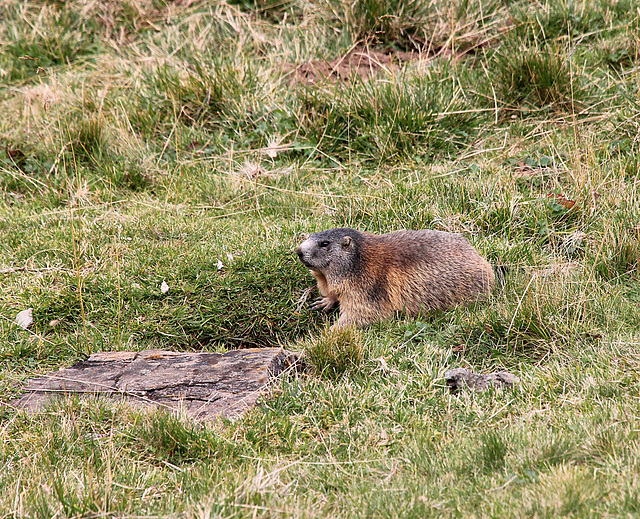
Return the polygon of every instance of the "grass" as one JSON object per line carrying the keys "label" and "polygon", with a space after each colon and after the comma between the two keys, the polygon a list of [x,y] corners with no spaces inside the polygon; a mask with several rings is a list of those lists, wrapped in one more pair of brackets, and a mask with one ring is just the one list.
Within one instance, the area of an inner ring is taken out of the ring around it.
{"label": "grass", "polygon": [[[632,1],[455,1],[436,4],[424,1],[344,2],[339,0],[199,2],[21,2],[7,0],[0,23],[0,400],[0,509],[3,517],[634,517],[640,513],[639,454],[640,235],[639,14]],[[495,265],[508,265],[509,273],[488,302],[415,320],[399,317],[357,332],[333,333],[326,329],[336,316],[313,315],[303,304],[313,279],[292,252],[306,232],[348,225],[372,232],[424,227],[463,233]],[[161,348],[183,351],[214,351],[253,346],[283,346],[306,355],[309,373],[284,377],[243,419],[205,424],[101,401],[62,400],[43,413],[28,416],[8,405],[25,380],[103,351]],[[412,51],[421,57],[349,82],[294,83],[282,70],[318,59],[332,60],[363,44],[387,53]],[[484,372],[508,369],[521,379],[514,391],[449,394],[442,375],[455,366]],[[26,331],[12,323],[16,314],[33,307],[34,322]]]}

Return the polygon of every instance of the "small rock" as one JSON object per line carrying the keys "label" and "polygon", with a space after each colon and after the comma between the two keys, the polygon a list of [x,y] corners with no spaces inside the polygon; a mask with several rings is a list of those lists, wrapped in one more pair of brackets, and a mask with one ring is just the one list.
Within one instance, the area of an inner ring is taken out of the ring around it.
{"label": "small rock", "polygon": [[508,372],[504,371],[486,374],[477,374],[466,368],[455,368],[445,372],[444,376],[448,386],[452,392],[456,392],[464,388],[468,388],[480,391],[486,390],[490,387],[503,388],[510,389],[519,381],[518,377]]}
{"label": "small rock", "polygon": [[26,330],[33,322],[33,308],[29,308],[18,313],[14,321],[17,325]]}

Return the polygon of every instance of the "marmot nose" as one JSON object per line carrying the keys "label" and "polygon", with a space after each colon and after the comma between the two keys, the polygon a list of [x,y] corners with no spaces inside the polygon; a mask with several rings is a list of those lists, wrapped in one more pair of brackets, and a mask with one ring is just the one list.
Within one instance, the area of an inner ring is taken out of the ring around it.
{"label": "marmot nose", "polygon": [[299,258],[302,259],[303,255],[303,253],[299,246],[296,250],[296,252]]}

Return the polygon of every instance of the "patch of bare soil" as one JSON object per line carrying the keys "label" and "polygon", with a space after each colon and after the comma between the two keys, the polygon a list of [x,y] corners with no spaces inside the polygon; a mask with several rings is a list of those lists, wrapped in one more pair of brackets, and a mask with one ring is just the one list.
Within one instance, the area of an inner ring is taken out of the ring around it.
{"label": "patch of bare soil", "polygon": [[286,64],[284,69],[289,81],[302,83],[310,85],[326,81],[333,83],[350,81],[357,77],[361,79],[366,79],[376,75],[381,72],[391,72],[399,70],[402,64],[409,61],[416,60],[421,56],[417,53],[407,52],[391,52],[387,53],[362,47],[356,47],[343,56],[333,60],[317,60],[298,65]]}

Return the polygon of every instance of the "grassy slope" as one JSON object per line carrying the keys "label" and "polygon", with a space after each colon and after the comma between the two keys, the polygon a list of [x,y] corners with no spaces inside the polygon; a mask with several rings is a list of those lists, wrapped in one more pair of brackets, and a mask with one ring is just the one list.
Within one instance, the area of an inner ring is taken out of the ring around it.
{"label": "grassy slope", "polygon": [[[0,508],[6,517],[190,516],[411,517],[620,517],[640,514],[639,454],[640,226],[638,54],[640,16],[633,2],[452,2],[437,8],[425,2],[268,2],[108,2],[27,3],[4,1],[0,36],[0,401],[10,401],[21,381],[103,350],[161,348],[214,351],[236,346],[278,345],[307,350],[317,366],[315,374],[285,380],[244,419],[204,427],[159,414],[146,414],[108,404],[69,402],[36,417],[3,406],[0,451]],[[414,321],[400,318],[342,338],[322,335],[327,319],[299,310],[300,297],[313,281],[291,252],[302,233],[345,224],[374,232],[426,227],[463,232],[493,263],[511,265],[510,275],[488,304]],[[283,76],[283,64],[338,56],[362,38],[401,48],[425,42],[436,57],[407,65],[402,72],[348,85],[291,86]],[[451,396],[443,386],[443,371],[457,366],[515,371],[522,381],[514,392]],[[10,323],[17,313],[32,306],[35,322],[27,332]],[[285,145],[275,156],[266,148]]]}

